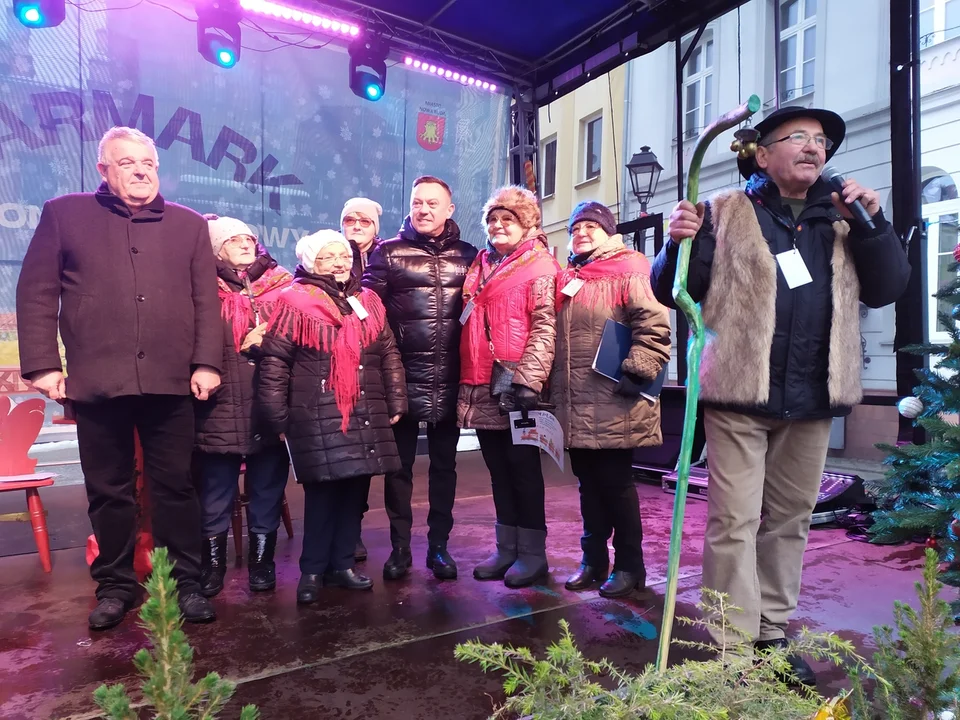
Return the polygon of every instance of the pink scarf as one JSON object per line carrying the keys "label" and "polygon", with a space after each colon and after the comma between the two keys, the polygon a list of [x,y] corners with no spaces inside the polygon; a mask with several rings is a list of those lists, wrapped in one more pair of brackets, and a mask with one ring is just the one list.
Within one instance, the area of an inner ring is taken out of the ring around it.
{"label": "pink scarf", "polygon": [[277,266],[268,269],[256,280],[251,283],[252,299],[247,293],[246,288],[238,292],[232,289],[223,279],[218,277],[218,291],[221,303],[221,314],[224,320],[231,324],[235,349],[239,353],[244,337],[255,324],[257,314],[261,318],[261,322],[272,314],[279,292],[293,281],[293,276],[284,268]]}

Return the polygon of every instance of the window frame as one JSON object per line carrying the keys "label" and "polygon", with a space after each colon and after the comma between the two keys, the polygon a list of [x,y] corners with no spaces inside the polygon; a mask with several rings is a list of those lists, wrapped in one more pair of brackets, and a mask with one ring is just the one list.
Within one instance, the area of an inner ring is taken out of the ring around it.
{"label": "window frame", "polygon": [[[683,141],[698,137],[700,132],[713,120],[713,114],[715,87],[714,70],[717,64],[717,47],[712,29],[704,32],[687,62],[684,71],[682,94],[683,114]],[[695,83],[700,83],[697,93],[696,122],[693,128],[687,128],[687,120],[690,110],[687,106],[688,87]],[[705,59],[708,45],[710,46],[712,55],[709,66],[704,65],[698,72],[688,76],[686,72],[694,58],[693,53],[699,51]],[[704,110],[709,104],[711,115],[708,121],[704,116]],[[709,76],[711,83],[710,93],[706,89],[706,80]],[[685,53],[689,47],[689,43],[681,46]]]}
{"label": "window frame", "polygon": [[[546,199],[554,196],[556,192],[556,183],[557,173],[556,160],[558,139],[556,133],[541,142],[541,176],[543,180],[542,185],[542,199]],[[553,168],[552,178],[548,173],[548,154],[547,149],[553,145]],[[553,187],[551,191],[547,193],[548,179],[552,182]]]}
{"label": "window frame", "polygon": [[[780,16],[779,35],[776,39],[776,52],[780,55],[784,43],[796,37],[793,65],[785,67],[781,61],[776,82],[776,91],[781,103],[791,102],[813,94],[816,89],[817,53],[818,36],[817,27],[817,19],[823,0],[816,0],[816,8],[811,17],[806,17],[806,7],[808,0],[773,0],[777,3],[776,10]],[[792,2],[796,2],[798,7],[798,22],[786,29],[783,25],[783,7]],[[814,28],[814,47],[810,60],[804,60],[806,30]],[[813,84],[808,87],[803,84],[804,65],[808,62],[813,64]],[[794,82],[791,88],[782,87],[784,74],[792,68],[794,72]]]}
{"label": "window frame", "polygon": [[[603,130],[603,112],[599,111],[583,118],[580,122],[581,135],[580,148],[581,170],[580,174],[581,182],[588,182],[600,178],[602,174]],[[597,139],[597,164],[595,173],[591,175],[590,160],[590,148],[591,126],[598,122],[598,133],[593,134]]]}

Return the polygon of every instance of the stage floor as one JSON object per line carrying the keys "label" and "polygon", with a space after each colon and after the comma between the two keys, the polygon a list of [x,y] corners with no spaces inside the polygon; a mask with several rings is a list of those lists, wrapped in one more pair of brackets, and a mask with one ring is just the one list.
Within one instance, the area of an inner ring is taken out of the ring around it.
{"label": "stage floor", "polygon": [[[199,675],[213,669],[239,683],[238,691],[220,718],[237,718],[241,704],[257,703],[263,718],[479,719],[489,716],[493,701],[502,700],[501,678],[453,659],[455,644],[473,638],[526,646],[538,653],[559,636],[558,619],[568,620],[582,650],[592,658],[606,657],[624,669],[636,671],[656,659],[673,497],[652,486],[639,485],[644,521],[648,590],[621,601],[604,600],[594,592],[576,594],[564,590],[563,581],[579,564],[579,505],[576,481],[545,458],[551,579],[545,586],[510,592],[499,582],[475,582],[470,571],[493,548],[493,513],[488,476],[478,451],[458,455],[460,481],[450,550],[461,568],[458,581],[439,582],[424,568],[427,458],[419,457],[416,465],[414,567],[408,579],[387,584],[380,573],[390,550],[387,518],[383,510],[381,484],[375,481],[363,534],[371,557],[359,567],[376,581],[371,594],[328,589],[317,604],[302,608],[295,605],[302,518],[302,491],[292,483],[287,492],[294,518],[295,536],[278,542],[278,588],[274,593],[250,594],[245,569],[230,568],[225,591],[214,600],[220,619],[208,626],[186,626]],[[85,621],[95,602],[81,542],[89,532],[82,485],[42,490],[54,536],[53,573],[45,575],[33,550],[29,526],[13,522],[0,527],[0,607],[0,718],[98,718],[90,695],[101,682],[132,684],[136,680],[131,657],[145,642],[134,612],[115,630],[91,635]],[[836,631],[869,653],[872,626],[891,622],[893,600],[912,601],[922,562],[922,546],[879,547],[848,540],[840,529],[813,530],[806,556],[801,599],[794,626]],[[705,502],[689,500],[682,558],[678,615],[692,615],[698,594]],[[821,691],[827,694],[844,686],[845,678],[838,671],[820,673]],[[689,630],[676,630],[678,637],[690,637]]]}

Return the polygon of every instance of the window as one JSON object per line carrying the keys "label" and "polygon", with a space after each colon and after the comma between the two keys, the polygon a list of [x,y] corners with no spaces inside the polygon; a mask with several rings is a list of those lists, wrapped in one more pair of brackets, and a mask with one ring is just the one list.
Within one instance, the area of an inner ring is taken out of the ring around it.
{"label": "window", "polygon": [[780,65],[779,92],[781,102],[791,100],[813,92],[815,82],[814,78],[816,43],[816,22],[817,0],[780,0],[780,36],[778,41]]}
{"label": "window", "polygon": [[704,35],[692,52],[685,67],[684,86],[684,139],[696,137],[713,120],[712,111],[713,85],[713,60],[714,44],[712,35]]}
{"label": "window", "polygon": [[950,39],[954,37],[960,36],[960,0],[920,0],[920,47],[925,48]]}
{"label": "window", "polygon": [[544,143],[543,148],[542,189],[543,197],[549,197],[555,195],[556,183],[556,160],[557,140],[554,138]]}
{"label": "window", "polygon": [[602,115],[582,121],[582,129],[584,181],[599,177],[601,172]]}
{"label": "window", "polygon": [[[957,188],[950,174],[936,174],[922,183],[923,216],[927,224],[927,286],[931,295],[940,287],[955,278],[956,273],[949,270],[954,262],[953,252],[958,243],[958,218],[960,214],[960,202],[957,198]],[[942,300],[934,302],[931,297],[928,315],[928,332],[931,342],[950,342],[949,330],[940,319],[937,311],[951,315],[953,308],[952,303]]]}

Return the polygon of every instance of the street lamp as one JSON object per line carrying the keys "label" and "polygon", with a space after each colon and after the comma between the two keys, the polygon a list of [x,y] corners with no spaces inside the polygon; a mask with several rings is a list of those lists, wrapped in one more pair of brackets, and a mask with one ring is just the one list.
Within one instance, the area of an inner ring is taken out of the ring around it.
{"label": "street lamp", "polygon": [[642,146],[640,153],[634,154],[626,166],[629,172],[633,193],[640,204],[642,213],[646,213],[647,204],[655,194],[660,175],[663,169],[649,146]]}

